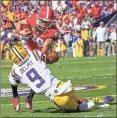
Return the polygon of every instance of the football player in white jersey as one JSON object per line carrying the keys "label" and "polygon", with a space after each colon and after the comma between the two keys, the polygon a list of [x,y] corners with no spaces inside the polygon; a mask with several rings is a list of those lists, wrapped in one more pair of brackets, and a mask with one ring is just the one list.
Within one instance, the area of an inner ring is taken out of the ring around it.
{"label": "football player in white jersey", "polygon": [[[54,77],[44,61],[41,60],[41,52],[37,50],[31,51],[31,52],[27,50],[23,47],[19,45],[15,45],[11,47],[9,54],[11,60],[13,61],[14,65],[10,73],[9,78],[10,83],[12,87],[13,97],[18,97],[17,86],[19,82],[26,85],[32,89],[35,93],[42,93],[48,98],[55,104],[60,108],[69,111],[88,111],[94,108],[95,107],[95,103],[91,100],[84,98],[77,98],[74,91],[70,80],[69,80],[66,82],[62,82],[58,79]],[[20,109],[20,105],[18,101],[14,101],[14,107],[16,111],[19,111]],[[16,99],[14,100],[18,100],[20,99]]]}

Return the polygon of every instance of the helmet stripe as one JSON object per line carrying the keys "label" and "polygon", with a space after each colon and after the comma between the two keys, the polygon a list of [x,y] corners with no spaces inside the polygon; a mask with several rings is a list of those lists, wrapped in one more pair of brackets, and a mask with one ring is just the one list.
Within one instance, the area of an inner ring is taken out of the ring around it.
{"label": "helmet stripe", "polygon": [[12,49],[12,50],[16,56],[17,56],[20,61],[23,61],[23,58],[14,46]]}
{"label": "helmet stripe", "polygon": [[47,19],[48,19],[49,13],[49,6],[47,6],[46,18]]}
{"label": "helmet stripe", "polygon": [[15,49],[22,59],[24,59],[24,58],[19,52],[16,48],[17,47],[14,47]]}
{"label": "helmet stripe", "polygon": [[19,60],[22,61],[17,55],[13,49],[14,48],[11,49],[12,51]]}

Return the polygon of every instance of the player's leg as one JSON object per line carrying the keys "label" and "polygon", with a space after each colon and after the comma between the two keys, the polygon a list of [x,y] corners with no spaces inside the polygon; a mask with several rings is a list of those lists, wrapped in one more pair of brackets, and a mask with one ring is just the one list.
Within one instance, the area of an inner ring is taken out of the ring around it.
{"label": "player's leg", "polygon": [[[72,97],[74,94],[74,92],[73,91],[60,95],[58,95],[54,97],[54,102],[59,108],[69,111],[74,111],[78,108],[78,104],[76,102]],[[58,86],[59,89],[61,87],[64,86],[65,82],[60,82]]]}
{"label": "player's leg", "polygon": [[109,108],[110,107],[110,103],[114,101],[114,97],[112,96],[105,96],[103,97],[93,97],[92,100],[93,100],[95,104],[95,108],[99,108],[97,109],[102,108]]}
{"label": "player's leg", "polygon": [[32,100],[34,96],[35,92],[31,89],[26,99],[25,104],[26,108],[31,109],[32,109]]}
{"label": "player's leg", "polygon": [[76,102],[77,103],[79,104],[79,108],[78,106],[79,111],[88,111],[95,108],[95,109],[99,108],[97,109],[102,108],[109,108],[110,107],[109,103],[113,101],[115,99],[111,96],[105,96],[104,98],[98,97],[94,98],[91,100],[92,99],[82,98],[77,98],[74,91],[70,91],[72,92],[67,93],[67,95],[73,98]]}
{"label": "player's leg", "polygon": [[[77,98],[74,91],[72,91],[59,95],[55,96],[54,98],[54,102],[56,105],[62,109],[69,111],[86,111],[91,110],[94,106],[95,105],[94,102],[89,100],[85,98]],[[64,85],[64,82],[61,82],[58,86],[58,88]]]}
{"label": "player's leg", "polygon": [[[68,95],[74,99],[77,103],[86,102],[88,102],[88,99],[84,98],[77,98],[75,91],[74,90],[66,94]],[[58,86],[58,88],[64,85],[65,82],[60,82]]]}
{"label": "player's leg", "polygon": [[11,74],[10,72],[9,76],[9,80],[11,85],[13,96],[13,104],[15,111],[19,111],[20,109],[20,104],[17,90],[17,86],[18,82],[16,82],[14,78]]}
{"label": "player's leg", "polygon": [[89,111],[94,108],[95,104],[93,101],[86,98],[78,98],[76,95],[75,91],[72,91],[68,93],[65,93],[72,98],[78,105],[77,109],[75,110],[77,111],[81,111],[79,112],[84,111]]}
{"label": "player's leg", "polygon": [[69,111],[76,111],[79,105],[78,105],[74,99],[69,96],[64,94],[64,95],[55,96],[54,98],[54,102],[59,108]]}
{"label": "player's leg", "polygon": [[[88,100],[84,98],[80,99],[76,99],[76,97],[72,96],[72,92],[67,93],[62,95],[56,96],[54,98],[54,103],[60,108],[71,112],[72,111],[80,111],[78,112],[88,111],[92,110],[94,108],[95,104],[92,100]],[[79,101],[80,100],[82,101]]]}

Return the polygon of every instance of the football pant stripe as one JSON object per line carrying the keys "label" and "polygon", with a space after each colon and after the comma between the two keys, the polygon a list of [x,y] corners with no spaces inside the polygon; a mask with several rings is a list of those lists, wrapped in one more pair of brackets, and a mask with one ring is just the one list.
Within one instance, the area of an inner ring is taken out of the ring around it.
{"label": "football pant stripe", "polygon": [[47,19],[48,19],[49,13],[49,7],[47,6],[46,18]]}

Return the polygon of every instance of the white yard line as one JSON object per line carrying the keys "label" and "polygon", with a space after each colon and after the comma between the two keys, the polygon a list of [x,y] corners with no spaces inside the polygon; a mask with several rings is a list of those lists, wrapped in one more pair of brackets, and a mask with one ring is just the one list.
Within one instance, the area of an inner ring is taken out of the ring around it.
{"label": "white yard line", "polygon": [[[95,75],[93,77],[92,76],[89,76],[87,77],[87,76],[82,76],[82,77],[65,77],[60,79],[71,79],[72,81],[73,79],[77,79],[78,78],[79,80],[84,78],[89,78],[92,77],[93,79],[97,79],[95,77],[102,77],[100,79],[105,78],[105,76],[116,75],[115,73],[111,73],[111,74]],[[104,77],[103,77],[104,76]],[[94,78],[93,77],[94,77]],[[106,77],[107,78],[107,77]],[[99,79],[99,78],[98,79]]]}
{"label": "white yard line", "polygon": [[[44,101],[34,101],[33,104],[35,104],[45,102],[52,102],[48,100],[49,101],[46,100]],[[12,106],[14,104],[1,104],[2,107],[7,106]],[[113,96],[113,97],[117,96],[117,95],[110,95],[108,96]],[[94,98],[92,97],[88,97],[90,96],[86,97],[87,98]],[[22,104],[26,104],[23,102],[19,103]],[[105,96],[101,96],[99,97],[103,97]]]}
{"label": "white yard line", "polygon": [[[107,78],[107,77],[103,77],[104,76],[116,75],[116,73],[104,74],[103,75],[94,75],[94,77],[101,77],[101,80],[102,78]],[[4,77],[4,78],[7,78],[7,79],[4,79],[4,81],[3,80],[1,80],[1,83],[9,83],[9,81],[8,81],[8,77]],[[73,77],[64,77],[64,79],[72,79],[73,80],[73,79],[76,79],[76,77],[73,78]],[[82,79],[82,78],[89,78],[90,76],[87,77],[87,76],[86,77],[84,76],[83,77],[78,77],[78,79]],[[61,77],[62,80],[62,77]],[[92,77],[92,76],[91,76]],[[99,79],[99,78],[98,79]]]}
{"label": "white yard line", "polygon": [[[92,65],[92,63],[96,63],[98,62],[93,61],[95,62],[89,60],[93,60],[97,58],[89,58],[86,60],[87,59],[83,59],[81,60],[85,60],[87,61],[83,62],[77,59],[73,59],[76,60],[77,60],[77,62],[72,60],[69,60],[70,65],[72,63],[76,64],[74,63],[89,63],[89,61]],[[3,65],[2,63],[1,68],[12,67],[12,63],[11,65]],[[112,62],[116,62],[116,60],[115,59],[117,58],[115,58],[111,59],[110,57],[111,61]],[[102,61],[104,59],[100,59],[100,61],[98,63],[107,63]],[[61,64],[59,62],[54,65],[56,66],[60,66]],[[107,61],[108,61],[108,60],[107,59]]]}
{"label": "white yard line", "polygon": [[99,75],[94,75],[97,76],[103,76],[107,75],[105,76],[115,75],[117,73],[112,73],[110,74]]}
{"label": "white yard line", "polygon": [[[49,101],[45,100],[47,101],[36,101],[32,103],[35,104],[45,102],[51,102]],[[12,106],[14,104],[1,104],[1,106]],[[20,104],[25,104],[25,102],[21,102]]]}
{"label": "white yard line", "polygon": [[[86,71],[90,71],[101,70],[102,69],[102,70],[106,68],[107,71],[108,70],[112,70],[117,68],[109,68],[105,67],[105,68],[99,68],[87,69],[75,70],[76,69],[72,70],[73,71],[71,72],[75,72]],[[70,69],[66,70],[67,71],[72,71]]]}
{"label": "white yard line", "polygon": [[84,116],[84,118],[89,117],[89,118],[92,117],[90,118],[94,117],[92,118],[99,117],[111,117],[113,115],[111,114],[107,114],[109,115],[103,114],[98,114],[100,115],[92,116]]}
{"label": "white yard line", "polygon": [[[113,68],[109,68],[105,67],[103,68],[98,68],[86,69],[78,70],[74,70],[71,72],[76,71],[89,71],[94,70],[98,70],[106,68],[107,70],[111,69],[109,70],[113,69],[117,69],[115,67]],[[8,78],[8,76],[4,76],[6,78]],[[3,77],[3,75],[1,76]],[[71,71],[71,70],[70,69],[70,71]],[[107,75],[108,75],[108,74],[107,73]]]}

